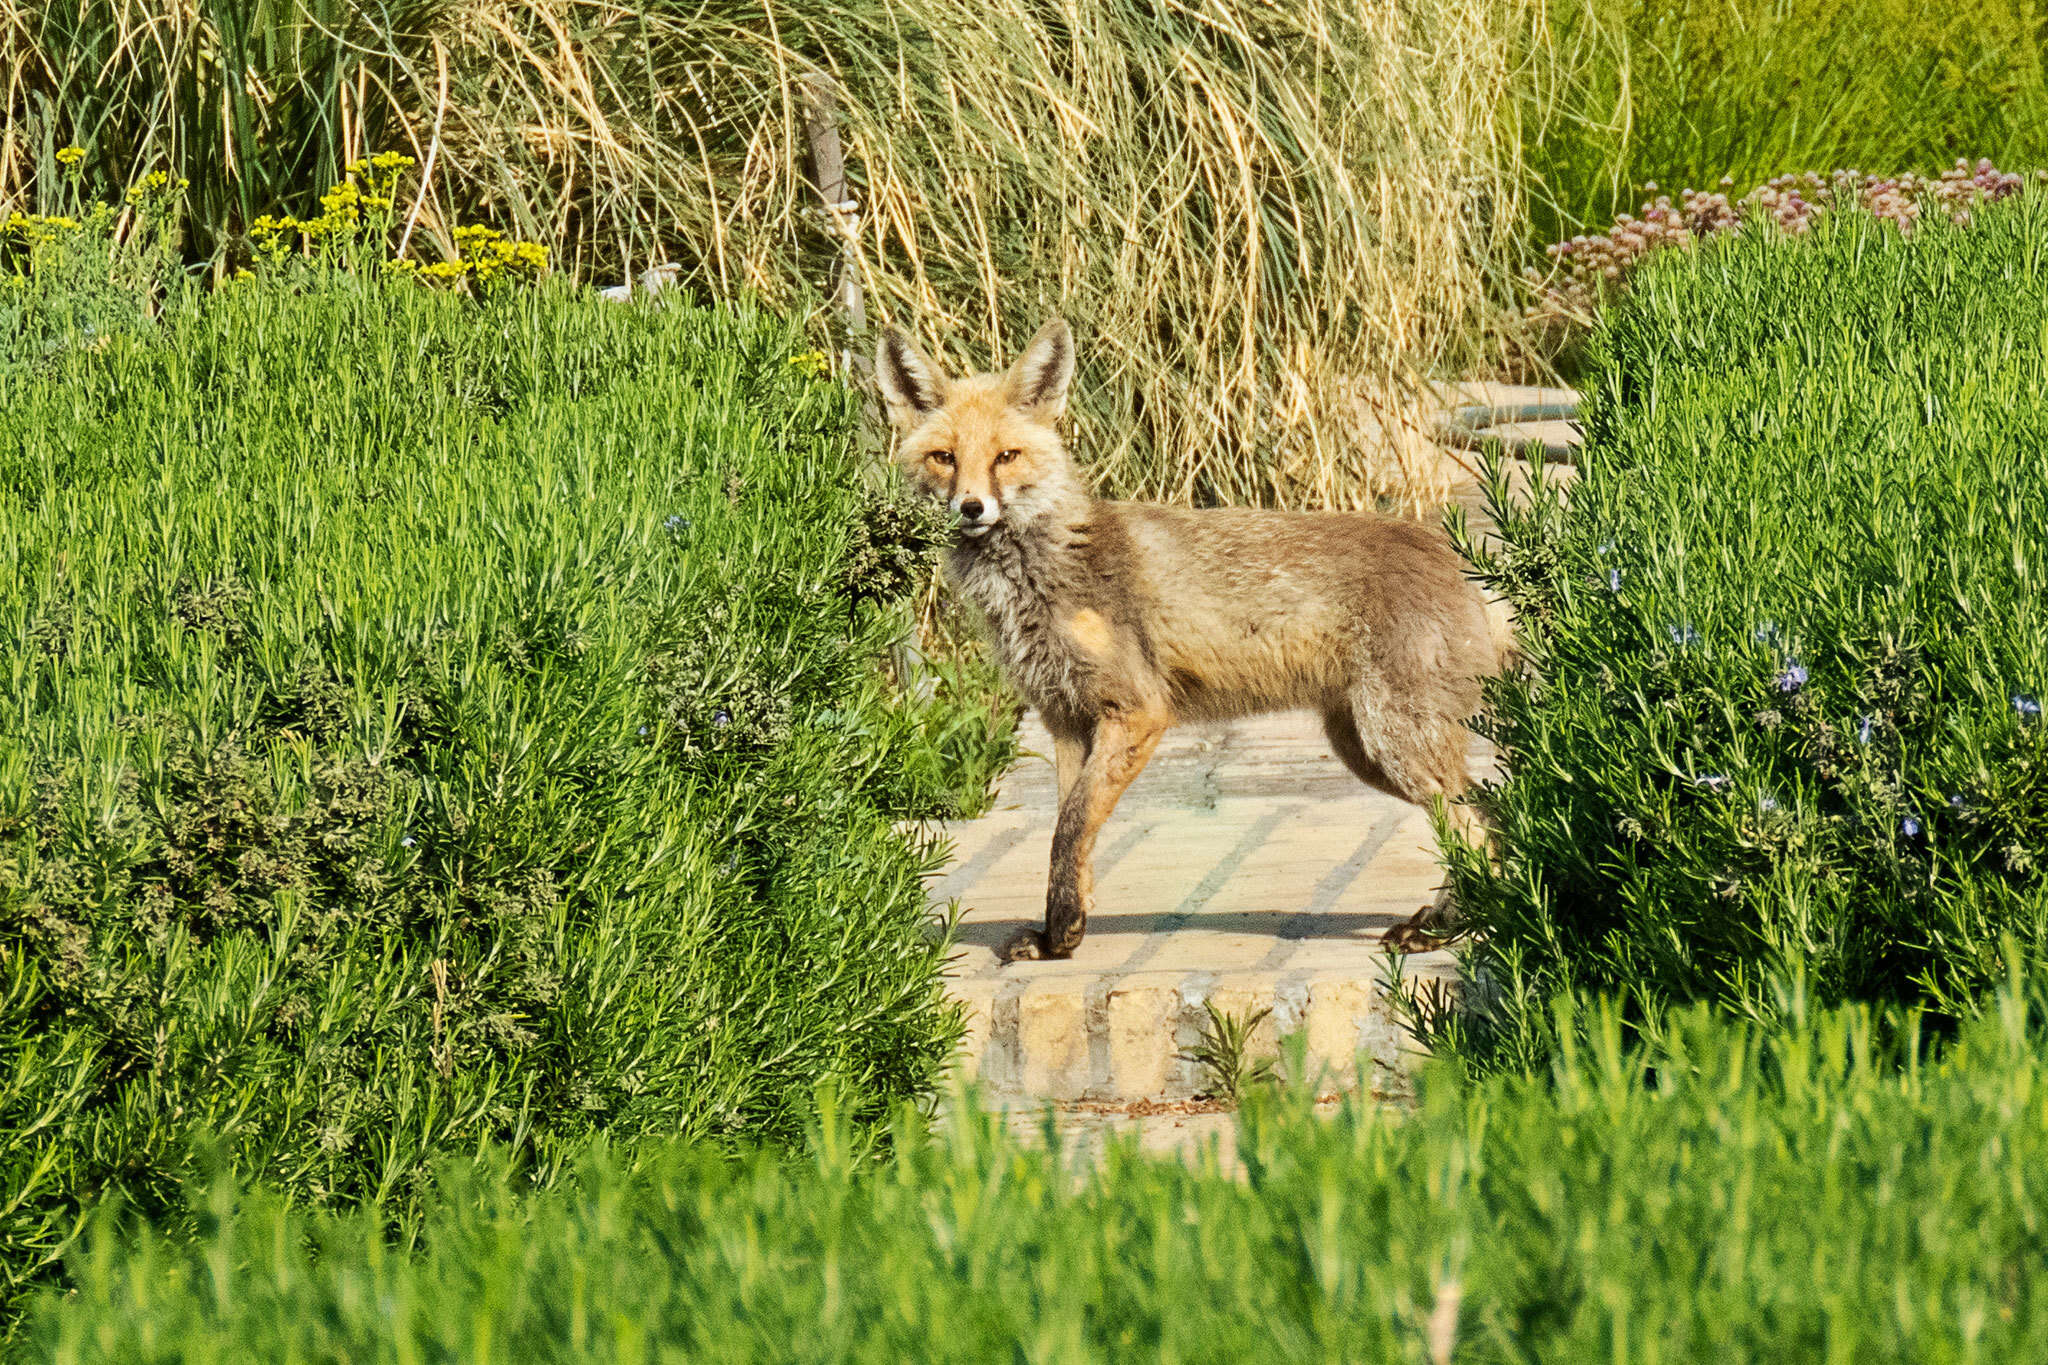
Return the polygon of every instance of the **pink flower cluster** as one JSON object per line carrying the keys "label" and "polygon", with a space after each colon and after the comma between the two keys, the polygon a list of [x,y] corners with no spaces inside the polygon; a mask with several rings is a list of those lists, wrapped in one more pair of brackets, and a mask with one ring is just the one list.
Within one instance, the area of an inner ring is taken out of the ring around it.
{"label": "pink flower cluster", "polygon": [[[1809,231],[1816,216],[1837,205],[1855,203],[1908,234],[1925,212],[1945,213],[1958,224],[1968,224],[1972,206],[2005,198],[2022,189],[2021,176],[1999,170],[1987,158],[1973,165],[1962,159],[1935,178],[1908,174],[1885,178],[1851,169],[1824,175],[1807,172],[1775,178],[1731,201],[1732,179],[1724,177],[1715,191],[1682,190],[1677,204],[1665,193],[1643,203],[1639,214],[1621,213],[1607,233],[1579,236],[1546,248],[1554,264],[1548,274],[1532,267],[1525,274],[1538,299],[1525,310],[1529,321],[1550,325],[1587,324],[1601,299],[1653,252],[1669,246],[1688,246],[1699,239],[1767,221],[1785,235],[1798,236]],[[2048,169],[2036,175],[2048,184]],[[1658,188],[1653,182],[1643,188],[1654,194]]]}

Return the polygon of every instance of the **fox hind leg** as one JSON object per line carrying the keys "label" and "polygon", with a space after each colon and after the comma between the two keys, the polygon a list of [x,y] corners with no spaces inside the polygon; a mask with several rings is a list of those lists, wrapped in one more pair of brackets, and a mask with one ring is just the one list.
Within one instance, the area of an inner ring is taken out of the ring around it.
{"label": "fox hind leg", "polygon": [[1366,751],[1349,707],[1341,707],[1326,712],[1323,717],[1325,732],[1333,751],[1353,774],[1370,787],[1403,800],[1409,799],[1395,787],[1386,774]]}
{"label": "fox hind leg", "polygon": [[[1367,785],[1426,808],[1443,801],[1452,827],[1475,842],[1485,842],[1487,832],[1476,810],[1456,801],[1470,786],[1464,726],[1456,721],[1398,704],[1378,685],[1355,687],[1345,706],[1324,714],[1325,731],[1337,756]],[[1424,951],[1448,943],[1457,933],[1455,912],[1448,886],[1410,919],[1387,930],[1381,940],[1403,952]]]}

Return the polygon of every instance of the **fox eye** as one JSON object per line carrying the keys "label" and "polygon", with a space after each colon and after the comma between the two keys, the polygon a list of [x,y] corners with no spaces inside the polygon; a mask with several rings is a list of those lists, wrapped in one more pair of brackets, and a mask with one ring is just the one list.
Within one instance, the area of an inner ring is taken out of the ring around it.
{"label": "fox eye", "polygon": [[928,453],[927,458],[933,462],[946,467],[952,467],[955,462],[953,452],[941,450]]}
{"label": "fox eye", "polygon": [[1021,452],[1014,449],[1001,451],[996,457],[995,464],[999,466],[1007,464],[1016,459]]}

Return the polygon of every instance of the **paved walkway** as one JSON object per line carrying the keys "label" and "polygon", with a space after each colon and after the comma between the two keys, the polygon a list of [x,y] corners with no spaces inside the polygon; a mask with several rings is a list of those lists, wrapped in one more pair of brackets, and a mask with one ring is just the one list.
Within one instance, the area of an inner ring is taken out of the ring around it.
{"label": "paved walkway", "polygon": [[[1234,1016],[1270,1010],[1252,1037],[1257,1054],[1275,1056],[1281,1034],[1305,1033],[1309,1069],[1326,1091],[1399,1088],[1414,1047],[1386,999],[1387,958],[1378,936],[1431,901],[1441,880],[1427,813],[1363,786],[1329,752],[1316,717],[1293,713],[1170,732],[1102,832],[1096,855],[1096,905],[1084,943],[1070,961],[999,963],[994,952],[1018,928],[1042,920],[1055,801],[1050,739],[1031,716],[1019,737],[1027,756],[1008,774],[988,815],[950,828],[954,859],[930,890],[936,908],[957,900],[962,912],[951,992],[970,1008],[970,1031],[958,1063],[992,1105],[1032,1109],[1048,1101],[1110,1108],[1187,1100],[1210,1088],[1204,1069],[1185,1056],[1209,1027],[1205,1001]],[[1404,974],[1456,984],[1451,955],[1435,951],[1401,959]],[[1550,400],[1556,392],[1487,386],[1456,400],[1506,403]],[[1491,756],[1475,737],[1474,772],[1485,772]],[[1546,424],[1540,439],[1570,435]],[[1472,489],[1459,499],[1478,511]]]}

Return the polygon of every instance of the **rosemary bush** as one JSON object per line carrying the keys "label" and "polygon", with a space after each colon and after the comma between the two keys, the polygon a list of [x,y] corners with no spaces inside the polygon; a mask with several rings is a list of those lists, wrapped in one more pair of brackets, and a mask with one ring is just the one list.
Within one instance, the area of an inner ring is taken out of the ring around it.
{"label": "rosemary bush", "polygon": [[[791,326],[751,311],[618,307],[545,284],[482,286],[473,297],[388,275],[300,269],[156,298],[154,322],[25,353],[0,401],[0,677],[0,1281],[2,1297],[48,1266],[91,1203],[113,1190],[145,1212],[168,1208],[202,1135],[236,1171],[309,1205],[371,1201],[402,1219],[440,1156],[495,1146],[541,1184],[594,1135],[772,1139],[799,1136],[820,1078],[835,1077],[862,1132],[893,1103],[925,1094],[960,1025],[939,989],[945,946],[926,919],[922,880],[935,851],[898,824],[974,806],[1007,752],[1007,720],[957,677],[926,702],[897,695],[874,667],[929,556],[929,528],[869,488],[856,396],[820,376]],[[62,285],[62,273],[26,275],[14,297]]]}
{"label": "rosemary bush", "polygon": [[1950,1017],[1966,1013],[1994,976],[2002,936],[2037,958],[2048,942],[2048,521],[2048,350],[2048,195],[2033,191],[1979,207],[1968,227],[1934,215],[1910,234],[1851,207],[1826,214],[1796,243],[1749,231],[1650,260],[1595,334],[1581,474],[1566,504],[1554,489],[1504,519],[1505,546],[1480,564],[1518,602],[1534,677],[1499,687],[1492,726],[1505,751],[1506,781],[1485,798],[1500,820],[1504,857],[1497,871],[1468,851],[1453,858],[1455,890],[1478,932],[1466,961],[1501,997],[1484,1024],[1446,1022],[1456,1040],[1500,1062],[1535,1066],[1553,1042],[1548,1001],[1559,992],[1628,994],[1649,1020],[1659,1001],[1709,999],[1757,1016],[1774,1012],[1774,984],[1799,974],[1819,1000],[1916,1001]]}

